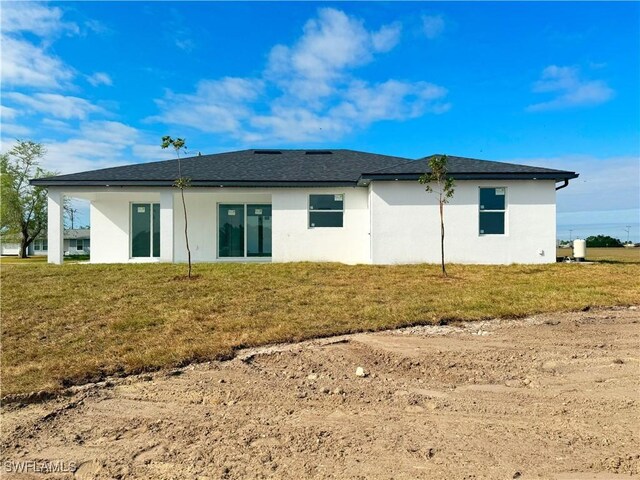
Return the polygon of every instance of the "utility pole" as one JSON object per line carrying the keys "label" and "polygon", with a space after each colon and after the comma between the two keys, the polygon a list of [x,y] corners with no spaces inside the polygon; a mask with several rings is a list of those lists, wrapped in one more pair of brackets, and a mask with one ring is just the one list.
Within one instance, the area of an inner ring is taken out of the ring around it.
{"label": "utility pole", "polygon": [[628,224],[624,230],[626,231],[627,235],[627,242],[625,243],[629,244],[630,242],[630,232],[631,226],[629,225]]}
{"label": "utility pole", "polygon": [[570,235],[570,242],[572,242],[572,235],[573,229],[569,229]]}
{"label": "utility pole", "polygon": [[64,209],[69,218],[71,225],[71,229],[74,229],[75,221],[75,215],[77,214],[78,210],[78,209],[69,206]]}

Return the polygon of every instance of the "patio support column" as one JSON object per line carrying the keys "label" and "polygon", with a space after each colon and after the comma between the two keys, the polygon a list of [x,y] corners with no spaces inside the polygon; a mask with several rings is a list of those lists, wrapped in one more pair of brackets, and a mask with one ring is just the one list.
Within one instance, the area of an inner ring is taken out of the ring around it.
{"label": "patio support column", "polygon": [[167,189],[160,192],[160,260],[163,262],[173,263],[174,259],[174,189]]}
{"label": "patio support column", "polygon": [[64,194],[60,191],[55,189],[49,188],[47,195],[48,199],[47,213],[48,215],[47,232],[48,248],[48,263],[59,264],[63,263],[64,250],[63,249],[63,232],[64,228],[63,223],[64,219],[63,208]]}

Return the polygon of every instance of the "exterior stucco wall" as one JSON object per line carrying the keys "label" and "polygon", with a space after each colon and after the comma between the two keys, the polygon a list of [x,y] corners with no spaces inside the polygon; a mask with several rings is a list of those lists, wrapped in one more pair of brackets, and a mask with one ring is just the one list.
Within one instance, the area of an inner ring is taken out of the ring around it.
{"label": "exterior stucco wall", "polygon": [[[454,196],[444,210],[446,235],[445,239],[446,261],[457,263],[500,264],[521,263],[555,263],[556,224],[555,207],[555,183],[551,181],[501,181],[458,181]],[[395,182],[371,182],[372,233],[372,259],[375,264],[428,263],[440,263],[440,228],[437,195],[425,193],[423,186],[416,183],[399,181]],[[479,189],[481,187],[506,187],[505,235],[479,235]]]}
{"label": "exterior stucco wall", "polygon": [[150,261],[159,261],[156,259],[130,259],[130,202],[159,202],[159,192],[122,191],[96,194],[90,205],[90,223],[91,263],[120,263]]}
{"label": "exterior stucco wall", "polygon": [[[252,204],[271,203],[271,195],[269,191],[253,189],[214,189],[194,188],[185,192],[185,200],[187,208],[188,220],[189,243],[193,262],[213,262],[218,261],[218,219],[218,204]],[[179,262],[187,262],[187,257],[186,245],[184,233],[184,217],[182,199],[178,191],[174,195],[174,261]]]}
{"label": "exterior stucco wall", "polygon": [[[335,187],[331,188],[295,188],[274,190],[272,197],[273,205],[273,262],[308,261],[330,261],[350,264],[370,263],[368,190],[364,188],[344,187]],[[344,194],[344,215],[342,228],[309,228],[308,215],[309,194]]]}
{"label": "exterior stucco wall", "polygon": [[[308,261],[332,261],[350,264],[369,263],[385,264],[439,262],[439,219],[436,195],[425,193],[422,186],[413,182],[374,182],[367,188],[342,187],[326,188],[191,188],[185,194],[189,218],[189,236],[193,262],[219,262],[217,251],[217,212],[219,203],[272,203],[272,262]],[[496,264],[523,263],[549,263],[555,261],[555,183],[546,181],[458,181],[452,202],[445,207],[446,243],[446,257],[448,262]],[[91,263],[158,262],[159,258],[130,259],[130,203],[135,202],[160,202],[161,191],[171,192],[173,200],[173,221],[161,223],[161,238],[171,240],[173,244],[173,259],[167,257],[166,261],[186,262],[182,205],[179,191],[170,189],[126,190],[91,193]],[[506,235],[479,235],[479,186],[506,187]],[[344,194],[344,226],[340,228],[309,228],[308,215],[309,194]]]}

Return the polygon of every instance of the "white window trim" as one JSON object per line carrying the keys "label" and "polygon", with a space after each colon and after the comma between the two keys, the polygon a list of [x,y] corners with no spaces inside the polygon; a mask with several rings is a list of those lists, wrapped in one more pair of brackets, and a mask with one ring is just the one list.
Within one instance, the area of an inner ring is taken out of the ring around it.
{"label": "white window trim", "polygon": [[[482,237],[489,236],[508,236],[508,213],[509,199],[508,197],[509,193],[508,187],[504,186],[480,186],[478,189],[478,214],[477,218],[478,222],[477,227],[478,236]],[[504,189],[505,193],[505,204],[504,209],[497,210],[481,209],[481,189],[497,189],[500,188]],[[480,215],[483,213],[504,213],[504,233],[480,233]]]}
{"label": "white window trim", "polygon": [[[307,229],[329,229],[344,228],[344,217],[346,196],[345,193],[310,193],[307,197],[308,202],[307,209]],[[329,196],[342,195],[342,209],[324,210],[313,210],[311,207],[311,196],[314,195],[319,196],[324,195]],[[321,227],[311,226],[311,220],[310,220],[312,212],[317,213],[335,213],[339,212],[342,213],[342,227]]]}

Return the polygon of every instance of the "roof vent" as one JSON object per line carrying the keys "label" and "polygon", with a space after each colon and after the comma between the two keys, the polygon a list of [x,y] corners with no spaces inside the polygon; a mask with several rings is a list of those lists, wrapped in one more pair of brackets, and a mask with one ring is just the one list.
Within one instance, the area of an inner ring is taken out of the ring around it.
{"label": "roof vent", "polygon": [[333,153],[332,151],[328,150],[309,150],[305,151],[306,156],[307,155],[329,155]]}
{"label": "roof vent", "polygon": [[279,150],[254,150],[254,154],[268,154],[270,155],[281,154],[283,153]]}

